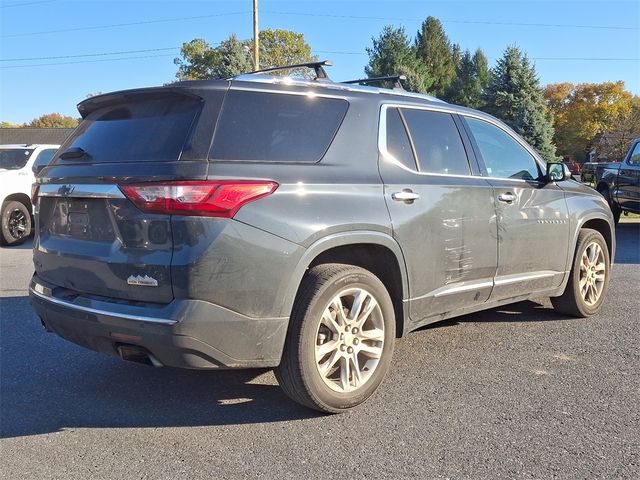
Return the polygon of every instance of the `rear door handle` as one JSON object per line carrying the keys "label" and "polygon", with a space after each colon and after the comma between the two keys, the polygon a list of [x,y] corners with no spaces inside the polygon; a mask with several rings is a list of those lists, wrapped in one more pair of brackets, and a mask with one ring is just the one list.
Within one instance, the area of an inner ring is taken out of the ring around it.
{"label": "rear door handle", "polygon": [[509,192],[507,193],[503,193],[498,195],[498,200],[502,202],[511,203],[516,200],[516,196],[513,193]]}
{"label": "rear door handle", "polygon": [[407,203],[412,203],[416,200],[420,198],[419,194],[414,192],[409,189],[404,189],[400,192],[396,192],[391,195],[392,199],[397,201],[401,201]]}

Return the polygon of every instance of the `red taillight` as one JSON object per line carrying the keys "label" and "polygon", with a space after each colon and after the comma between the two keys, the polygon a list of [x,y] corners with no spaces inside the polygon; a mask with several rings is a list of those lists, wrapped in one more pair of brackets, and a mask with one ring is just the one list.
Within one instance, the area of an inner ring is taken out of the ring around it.
{"label": "red taillight", "polygon": [[141,210],[147,212],[181,215],[195,215],[230,218],[245,204],[272,193],[278,187],[277,183],[269,181],[242,181],[185,181],[145,183],[119,186],[123,193]]}

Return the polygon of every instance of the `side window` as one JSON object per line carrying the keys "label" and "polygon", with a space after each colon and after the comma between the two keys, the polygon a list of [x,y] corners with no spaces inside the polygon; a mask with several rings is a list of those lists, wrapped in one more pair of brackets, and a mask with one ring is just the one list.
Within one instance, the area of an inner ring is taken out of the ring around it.
{"label": "side window", "polygon": [[412,170],[416,170],[416,163],[403,121],[397,108],[389,108],[386,113],[386,131],[387,150],[393,157],[404,165]]}
{"label": "side window", "polygon": [[230,90],[226,96],[215,133],[210,158],[214,160],[247,161],[307,162],[319,161],[329,147],[349,107],[348,102],[342,99],[297,95]]}
{"label": "side window", "polygon": [[629,163],[632,165],[640,165],[640,142],[637,142],[635,146],[632,153],[629,158]]}
{"label": "side window", "polygon": [[421,172],[445,174],[467,175],[471,173],[465,149],[459,132],[451,115],[447,113],[410,109],[400,109],[406,121],[417,156],[418,167]]}
{"label": "side window", "polygon": [[538,165],[534,158],[527,150],[508,134],[499,128],[487,122],[473,118],[464,117],[475,139],[485,164],[488,175],[494,177],[527,180],[537,180],[540,176]]}
{"label": "side window", "polygon": [[53,157],[57,149],[47,149],[40,152],[34,163],[32,167],[33,171],[36,172],[49,164]]}

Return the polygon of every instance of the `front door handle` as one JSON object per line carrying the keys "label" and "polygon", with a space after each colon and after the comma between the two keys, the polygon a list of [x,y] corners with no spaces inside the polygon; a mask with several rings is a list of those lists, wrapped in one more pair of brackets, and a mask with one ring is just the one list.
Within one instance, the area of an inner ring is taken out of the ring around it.
{"label": "front door handle", "polygon": [[516,196],[513,193],[509,192],[507,193],[503,193],[499,195],[498,196],[498,200],[502,202],[511,203],[516,200]]}
{"label": "front door handle", "polygon": [[391,195],[392,199],[397,201],[401,201],[407,203],[412,203],[416,200],[420,198],[419,194],[414,192],[409,189],[404,189],[400,192],[396,192]]}

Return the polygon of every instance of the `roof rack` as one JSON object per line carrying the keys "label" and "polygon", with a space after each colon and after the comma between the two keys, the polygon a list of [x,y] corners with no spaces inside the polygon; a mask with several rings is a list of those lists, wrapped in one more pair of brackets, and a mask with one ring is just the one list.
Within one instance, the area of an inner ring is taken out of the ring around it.
{"label": "roof rack", "polygon": [[373,77],[371,78],[352,80],[340,82],[346,84],[358,84],[365,85],[386,82],[384,81],[393,82],[393,88],[396,89],[405,90],[400,80],[406,80],[406,75],[392,75],[394,76]]}
{"label": "roof rack", "polygon": [[324,60],[322,61],[305,63],[281,66],[272,67],[258,70],[247,73],[250,74],[258,74],[276,71],[298,68],[309,68],[315,70],[315,80],[319,80],[323,81],[330,80],[326,72],[323,67],[326,66],[333,66],[333,62],[330,60]]}

